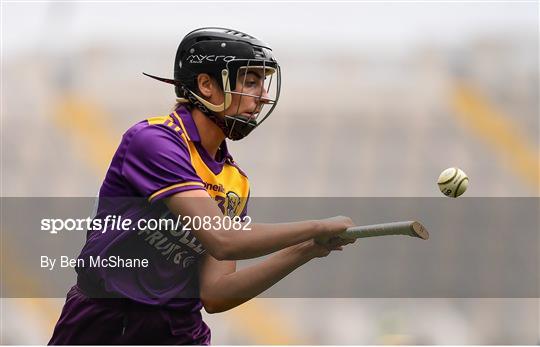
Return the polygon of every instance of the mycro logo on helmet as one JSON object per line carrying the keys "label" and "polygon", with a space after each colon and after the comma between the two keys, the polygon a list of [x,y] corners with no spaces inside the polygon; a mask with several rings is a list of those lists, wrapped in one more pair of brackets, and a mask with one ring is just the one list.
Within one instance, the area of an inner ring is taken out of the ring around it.
{"label": "mycro logo on helmet", "polygon": [[187,63],[195,63],[212,62],[216,62],[219,60],[223,60],[221,61],[228,62],[233,60],[237,57],[235,56],[213,55],[200,55],[194,54],[196,55],[191,55],[186,58]]}

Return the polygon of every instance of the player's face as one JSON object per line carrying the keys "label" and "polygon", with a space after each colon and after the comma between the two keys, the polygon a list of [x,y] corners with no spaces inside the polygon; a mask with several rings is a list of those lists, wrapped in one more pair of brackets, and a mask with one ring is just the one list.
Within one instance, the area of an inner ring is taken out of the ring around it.
{"label": "player's face", "polygon": [[263,69],[251,68],[253,69],[241,69],[238,74],[236,88],[233,90],[231,106],[222,113],[226,115],[239,115],[255,119],[264,104],[268,103],[269,96],[265,87],[265,77]]}

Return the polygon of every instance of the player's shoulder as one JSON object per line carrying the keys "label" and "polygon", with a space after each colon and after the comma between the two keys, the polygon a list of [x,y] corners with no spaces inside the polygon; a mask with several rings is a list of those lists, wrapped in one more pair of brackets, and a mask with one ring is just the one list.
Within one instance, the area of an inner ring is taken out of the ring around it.
{"label": "player's shoulder", "polygon": [[140,121],[129,128],[123,135],[123,141],[128,142],[133,142],[133,141],[146,143],[150,145],[155,142],[161,142],[166,140],[185,145],[185,139],[182,128],[178,126],[170,115],[160,116],[149,117]]}

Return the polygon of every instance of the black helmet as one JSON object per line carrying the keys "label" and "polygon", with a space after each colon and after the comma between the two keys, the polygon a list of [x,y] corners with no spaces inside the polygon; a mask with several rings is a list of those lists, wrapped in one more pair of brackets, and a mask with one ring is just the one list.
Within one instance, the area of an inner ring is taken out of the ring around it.
{"label": "black helmet", "polygon": [[[279,66],[272,54],[272,50],[268,45],[249,35],[235,30],[214,27],[197,29],[191,32],[184,37],[177,50],[174,68],[174,80],[144,74],[161,81],[174,84],[177,97],[179,102],[188,102],[197,107],[223,130],[225,135],[232,140],[237,140],[246,136],[266,119],[273,110],[279,97],[281,79]],[[234,90],[236,86],[237,79],[243,71],[245,76],[250,69],[262,69],[266,77],[264,91],[268,91],[269,97],[262,97],[263,89],[260,95],[251,95]],[[201,73],[207,73],[216,80],[224,92],[224,102],[220,105],[212,104],[199,95],[197,84],[197,76]],[[235,114],[225,115],[224,119],[215,114],[225,110],[231,105],[232,94],[259,98],[260,105],[252,117]],[[270,104],[270,109],[263,113],[263,107]]]}

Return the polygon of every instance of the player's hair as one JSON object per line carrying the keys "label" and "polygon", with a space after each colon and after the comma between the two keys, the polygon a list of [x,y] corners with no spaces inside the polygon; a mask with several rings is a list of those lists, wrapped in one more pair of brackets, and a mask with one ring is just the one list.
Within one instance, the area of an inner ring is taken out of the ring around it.
{"label": "player's hair", "polygon": [[192,105],[186,100],[184,101],[177,101],[174,105],[170,110],[169,113],[171,113],[175,111],[180,107],[182,106],[188,109],[188,110],[192,110]]}

